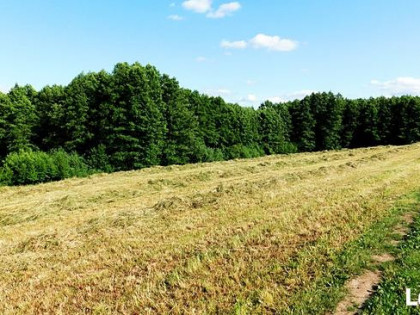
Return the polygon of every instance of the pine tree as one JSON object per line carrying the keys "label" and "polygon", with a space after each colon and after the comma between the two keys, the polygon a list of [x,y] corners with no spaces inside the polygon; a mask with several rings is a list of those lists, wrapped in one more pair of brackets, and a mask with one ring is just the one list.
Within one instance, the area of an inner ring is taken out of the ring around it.
{"label": "pine tree", "polygon": [[36,127],[34,141],[37,146],[42,150],[47,151],[56,148],[64,146],[65,138],[65,131],[64,129],[66,116],[64,112],[65,108],[64,106],[66,98],[64,87],[56,85],[52,86],[46,86],[38,93],[34,103],[39,121],[38,125]]}
{"label": "pine tree", "polygon": [[0,92],[0,161],[7,155],[8,151],[8,143],[7,134],[9,130],[9,126],[8,117],[11,110],[12,105],[8,96]]}
{"label": "pine tree", "polygon": [[282,153],[286,140],[285,134],[286,132],[286,126],[284,122],[278,113],[270,103],[270,106],[264,106],[259,109],[259,123],[260,127],[259,132],[261,136],[261,144],[266,154],[273,154]]}
{"label": "pine tree", "polygon": [[393,126],[392,125],[392,109],[393,99],[386,99],[385,97],[381,97],[376,100],[378,107],[378,123],[377,127],[380,144],[388,144],[392,143],[392,138],[391,140]]}
{"label": "pine tree", "polygon": [[291,104],[290,110],[292,119],[293,129],[292,136],[292,140],[297,146],[300,151],[311,151],[315,150],[316,146],[315,131],[315,126],[316,122],[313,116],[310,99],[309,97],[305,97],[302,101],[296,101]]}
{"label": "pine tree", "polygon": [[92,95],[96,88],[95,75],[91,73],[86,75],[82,74],[78,75],[65,89],[66,99],[64,105],[64,110],[65,122],[63,126],[64,128],[64,148],[68,151],[76,151],[80,153],[88,152],[89,144],[94,136],[88,127],[90,120],[89,114],[92,101]]}
{"label": "pine tree", "polygon": [[336,96],[331,93],[319,93],[313,94],[309,97],[314,118],[316,122],[315,127],[316,150],[327,150],[340,148],[340,132],[342,121],[342,114],[344,101],[341,95]]}
{"label": "pine tree", "polygon": [[198,145],[196,137],[198,126],[197,122],[193,114],[189,109],[189,104],[188,93],[180,88],[178,82],[174,79],[168,78],[170,77],[164,74],[161,78],[162,99],[165,105],[164,119],[165,117],[167,131],[165,137],[165,146],[164,146],[162,162],[164,165],[175,164],[184,164],[196,159],[195,154]]}
{"label": "pine tree", "polygon": [[378,144],[380,139],[378,133],[378,108],[377,104],[376,99],[370,98],[369,100],[365,100],[361,99],[357,100],[359,109],[358,124],[354,136],[354,141],[353,143],[354,147],[361,147],[374,146]]}
{"label": "pine tree", "polygon": [[341,146],[347,148],[351,148],[356,146],[355,139],[355,133],[358,125],[359,113],[358,102],[351,100],[346,100],[344,106],[342,117],[341,134]]}
{"label": "pine tree", "polygon": [[111,122],[113,130],[107,141],[113,165],[120,169],[144,168],[143,167],[160,164],[160,158],[162,154],[163,139],[165,131],[162,114],[159,109],[162,103],[156,104],[155,94],[148,81],[148,75],[144,67],[137,63],[130,66],[126,63],[116,64],[113,73],[113,89],[111,99],[113,106],[111,114],[112,117]]}
{"label": "pine tree", "polygon": [[30,86],[21,87],[16,85],[8,93],[9,102],[6,101],[5,112],[5,118],[7,131],[5,136],[7,153],[14,152],[21,150],[33,148],[31,141],[33,137],[33,131],[38,119],[35,108],[30,99],[35,97],[36,91]]}

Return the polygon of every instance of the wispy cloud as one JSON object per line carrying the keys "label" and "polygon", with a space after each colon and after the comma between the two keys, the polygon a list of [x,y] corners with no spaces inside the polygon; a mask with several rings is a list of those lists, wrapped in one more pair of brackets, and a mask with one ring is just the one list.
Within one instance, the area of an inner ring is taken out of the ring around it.
{"label": "wispy cloud", "polygon": [[181,21],[185,19],[181,16],[177,15],[170,15],[169,14],[168,19],[175,21]]}
{"label": "wispy cloud", "polygon": [[248,94],[247,99],[246,97],[247,101],[253,102],[255,102],[259,99],[258,98],[255,94]]}
{"label": "wispy cloud", "polygon": [[420,79],[411,77],[399,77],[388,81],[384,81],[372,80],[371,83],[373,86],[377,87],[381,90],[388,95],[402,95],[406,94],[415,95],[420,95]]}
{"label": "wispy cloud", "polygon": [[223,18],[227,16],[232,15],[233,12],[238,11],[241,7],[240,3],[238,2],[229,2],[231,3],[227,3],[220,5],[218,9],[214,11],[210,11],[207,15],[207,17],[212,18]]}
{"label": "wispy cloud", "polygon": [[195,61],[201,63],[209,61],[207,60],[209,59],[203,56],[198,56],[200,57],[196,57],[195,60]]}
{"label": "wispy cloud", "polygon": [[250,44],[254,47],[258,49],[263,48],[274,51],[291,51],[296,49],[298,45],[298,43],[297,42],[293,40],[280,38],[279,36],[271,36],[263,34],[257,34],[255,37],[250,40]]}
{"label": "wispy cloud", "polygon": [[245,49],[248,45],[248,43],[247,42],[243,40],[239,41],[231,41],[223,40],[220,45],[221,45],[222,48],[233,49]]}
{"label": "wispy cloud", "polygon": [[212,2],[212,0],[187,0],[182,3],[182,5],[185,9],[193,11],[199,13],[205,13],[211,10]]}
{"label": "wispy cloud", "polygon": [[258,96],[254,94],[248,94],[248,95],[241,97],[238,99],[234,100],[234,102],[236,102],[242,105],[249,106],[253,106],[257,107],[259,104],[260,100]]}
{"label": "wispy cloud", "polygon": [[294,40],[281,38],[278,36],[272,36],[260,33],[251,39],[247,41],[244,40],[234,41],[223,40],[220,45],[222,48],[229,49],[244,49],[248,47],[252,47],[256,49],[266,49],[270,51],[281,51],[283,52],[295,50],[298,46],[298,42]]}
{"label": "wispy cloud", "polygon": [[215,88],[211,89],[207,89],[203,92],[206,94],[210,96],[215,96],[213,97],[219,96],[224,98],[229,97],[232,93],[232,91],[230,89],[226,88],[218,88],[214,89]]}
{"label": "wispy cloud", "polygon": [[311,90],[305,89],[307,90],[301,90],[290,93],[285,93],[280,95],[269,97],[266,99],[274,103],[281,103],[298,99],[302,99],[307,96],[317,92],[315,90]]}
{"label": "wispy cloud", "polygon": [[231,15],[236,11],[237,11],[241,8],[241,4],[238,2],[234,2],[224,3],[220,5],[217,9],[214,9],[212,5],[214,1],[210,0],[187,0],[182,3],[183,8],[194,12],[202,14],[206,14],[206,17],[211,18],[223,18]]}
{"label": "wispy cloud", "polygon": [[217,92],[222,95],[230,95],[231,93],[231,91],[230,90],[225,88],[220,88],[222,89],[218,89]]}
{"label": "wispy cloud", "polygon": [[11,89],[9,88],[4,87],[6,86],[1,86],[0,84],[0,92],[5,93],[3,94],[9,93],[7,92]]}

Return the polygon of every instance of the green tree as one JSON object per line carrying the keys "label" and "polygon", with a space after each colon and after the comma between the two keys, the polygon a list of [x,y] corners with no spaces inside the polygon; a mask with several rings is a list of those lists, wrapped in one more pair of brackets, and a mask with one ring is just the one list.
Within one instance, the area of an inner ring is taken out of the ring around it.
{"label": "green tree", "polygon": [[378,118],[377,127],[379,140],[380,144],[388,144],[392,143],[392,128],[393,130],[392,121],[392,109],[393,101],[392,99],[388,99],[384,97],[381,97],[376,100],[378,108]]}
{"label": "green tree", "polygon": [[312,151],[316,149],[315,128],[316,122],[314,118],[312,113],[311,106],[310,97],[306,97],[300,101],[295,101],[291,103],[290,109],[292,120],[293,129],[292,132],[292,142],[296,143],[299,151]]}
{"label": "green tree", "polygon": [[198,129],[198,124],[193,114],[189,109],[189,104],[188,93],[180,88],[178,82],[166,75],[162,75],[161,80],[162,99],[165,105],[164,116],[166,123],[165,147],[164,145],[162,162],[164,165],[175,164],[184,164],[197,159],[196,154],[198,147],[198,140],[196,136]]}
{"label": "green tree", "polygon": [[354,147],[361,147],[374,146],[378,144],[380,139],[378,133],[378,106],[375,98],[370,98],[369,100],[357,99],[359,111],[358,122],[357,127],[355,131],[353,143]]}
{"label": "green tree", "polygon": [[188,93],[190,106],[198,122],[198,132],[199,138],[203,141],[205,146],[211,148],[220,148],[219,142],[220,136],[217,128],[216,123],[218,116],[217,108],[214,107],[211,98],[205,95],[200,95],[197,91],[193,91]]}
{"label": "green tree", "polygon": [[47,86],[40,90],[35,99],[34,103],[39,121],[35,130],[34,142],[39,148],[45,151],[63,146],[65,141],[65,128],[64,130],[66,115],[65,117],[64,107],[66,96],[64,87],[57,85],[52,86]]}
{"label": "green tree", "polygon": [[344,106],[344,98],[340,95],[335,95],[330,92],[328,93],[320,93],[312,94],[309,98],[314,118],[316,122],[315,127],[316,150],[323,150],[338,149],[341,147],[340,140],[340,132],[342,124],[342,114]]}
{"label": "green tree", "polygon": [[11,110],[12,105],[8,96],[0,92],[0,160],[1,160],[7,155],[8,151],[8,138],[7,136],[9,128],[9,123],[8,121]]}
{"label": "green tree", "polygon": [[109,134],[107,141],[109,151],[111,155],[112,164],[119,169],[127,169],[140,168],[160,164],[160,158],[162,154],[163,141],[165,132],[165,127],[162,114],[158,108],[163,104],[156,104],[155,95],[148,81],[148,75],[144,67],[137,63],[130,66],[126,63],[120,63],[115,66],[113,73],[113,89],[110,102],[114,105],[110,114],[113,132]]}
{"label": "green tree", "polygon": [[283,153],[282,151],[285,145],[286,139],[285,135],[286,131],[286,126],[284,122],[276,110],[271,106],[264,106],[259,109],[259,124],[260,128],[259,130],[261,137],[261,144],[266,154],[272,154]]}
{"label": "green tree", "polygon": [[396,100],[396,103],[394,112],[394,116],[396,119],[395,133],[396,139],[396,144],[406,144],[413,143],[420,140],[420,99],[410,96],[402,96]]}
{"label": "green tree", "polygon": [[34,147],[31,141],[33,137],[33,131],[38,119],[35,108],[30,99],[36,96],[36,91],[30,86],[26,86],[22,87],[15,85],[8,94],[9,101],[5,100],[3,108],[4,114],[2,115],[6,123],[6,133],[4,137],[5,145],[7,153],[13,152]]}
{"label": "green tree", "polygon": [[342,117],[341,134],[341,146],[347,148],[354,147],[356,146],[355,139],[355,133],[358,125],[359,115],[359,111],[358,102],[353,100],[346,100],[345,103]]}

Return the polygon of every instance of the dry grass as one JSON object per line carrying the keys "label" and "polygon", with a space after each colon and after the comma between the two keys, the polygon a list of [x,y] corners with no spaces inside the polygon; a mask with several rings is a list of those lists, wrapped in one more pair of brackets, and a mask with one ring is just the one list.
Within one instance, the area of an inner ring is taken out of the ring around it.
{"label": "dry grass", "polygon": [[[420,182],[420,144],[401,147],[384,147],[290,155],[182,166],[158,167],[138,171],[93,176],[87,179],[74,179],[34,186],[0,188],[0,313],[167,313],[201,313],[253,311],[261,313],[280,311],[289,307],[295,293],[320,277],[323,265],[328,264],[326,252],[338,249],[361,234],[370,224],[379,220],[398,197],[418,187]],[[296,259],[304,249],[304,258]],[[297,264],[298,268],[290,268],[291,263]]]}

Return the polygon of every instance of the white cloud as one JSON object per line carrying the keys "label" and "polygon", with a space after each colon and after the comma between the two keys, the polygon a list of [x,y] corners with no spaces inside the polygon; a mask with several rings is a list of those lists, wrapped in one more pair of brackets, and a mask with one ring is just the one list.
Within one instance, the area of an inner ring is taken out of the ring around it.
{"label": "white cloud", "polygon": [[248,46],[247,42],[243,40],[241,41],[231,41],[223,40],[220,45],[222,48],[233,49],[244,49]]}
{"label": "white cloud", "polygon": [[249,94],[247,97],[247,100],[251,102],[256,102],[258,100],[257,96],[253,94]]}
{"label": "white cloud", "polygon": [[415,95],[420,95],[420,79],[411,77],[399,77],[393,80],[385,81],[372,80],[371,83],[372,85],[377,87],[388,94],[393,95],[402,95],[406,94]]}
{"label": "white cloud", "polygon": [[281,103],[286,102],[286,99],[282,98],[284,97],[279,96],[275,96],[273,97],[269,97],[268,100],[269,101],[273,103]]}
{"label": "white cloud", "polygon": [[283,39],[278,36],[273,36],[262,34],[258,34],[251,39],[247,41],[243,40],[237,41],[233,41],[223,40],[220,45],[222,48],[229,49],[244,49],[250,46],[256,49],[264,48],[270,51],[290,51],[295,50],[298,46],[298,42],[293,40],[287,39]]}
{"label": "white cloud", "polygon": [[172,15],[168,16],[168,19],[175,21],[180,21],[184,19],[182,16],[176,15]]}
{"label": "white cloud", "polygon": [[224,88],[220,89],[218,89],[217,92],[218,94],[223,95],[230,95],[231,93],[232,92],[228,89]]}
{"label": "white cloud", "polygon": [[219,96],[224,98],[229,96],[233,93],[232,92],[230,89],[226,88],[218,88],[216,89],[208,89],[204,90],[204,93],[210,96],[216,97]]}
{"label": "white cloud", "polygon": [[208,59],[206,57],[200,56],[198,57],[194,60],[197,60],[195,61],[200,63],[208,61]]}
{"label": "white cloud", "polygon": [[7,94],[10,90],[11,89],[4,86],[0,86],[0,92],[5,93],[3,94]]}
{"label": "white cloud", "polygon": [[254,94],[249,94],[244,97],[242,97],[238,99],[239,103],[249,103],[247,104],[251,103],[256,102],[258,101],[258,97]]}
{"label": "white cloud", "polygon": [[212,18],[222,18],[230,15],[241,8],[241,6],[239,2],[229,2],[231,3],[226,3],[219,6],[219,7],[216,11],[212,11],[207,14],[207,17]]}
{"label": "white cloud", "polygon": [[262,34],[260,33],[250,40],[250,44],[254,47],[258,49],[261,48],[265,48],[269,50],[278,51],[291,51],[297,48],[298,44],[297,42],[289,39],[283,39],[278,36],[273,36]]}
{"label": "white cloud", "polygon": [[292,100],[297,99],[302,99],[307,96],[317,92],[318,91],[310,90],[299,90],[301,91],[297,91],[287,95],[290,97],[288,98]]}
{"label": "white cloud", "polygon": [[241,8],[241,4],[238,1],[226,3],[221,4],[216,10],[212,6],[213,0],[187,0],[182,3],[182,5],[185,9],[193,11],[197,13],[205,14],[209,18],[223,18],[231,15],[236,11],[237,11]]}
{"label": "white cloud", "polygon": [[182,5],[185,9],[193,11],[199,13],[205,13],[211,10],[212,2],[212,0],[187,0],[182,3]]}
{"label": "white cloud", "polygon": [[292,101],[298,99],[302,99],[307,96],[317,92],[313,90],[299,90],[301,91],[297,91],[290,93],[286,93],[281,95],[273,96],[266,99],[274,103],[283,103],[288,101]]}
{"label": "white cloud", "polygon": [[246,80],[246,84],[249,86],[252,86],[256,84],[258,82],[255,80]]}

